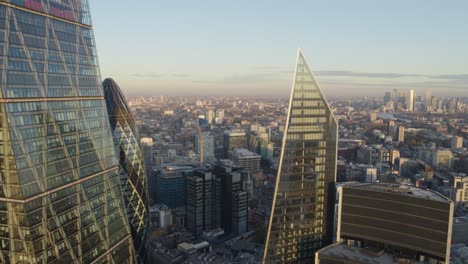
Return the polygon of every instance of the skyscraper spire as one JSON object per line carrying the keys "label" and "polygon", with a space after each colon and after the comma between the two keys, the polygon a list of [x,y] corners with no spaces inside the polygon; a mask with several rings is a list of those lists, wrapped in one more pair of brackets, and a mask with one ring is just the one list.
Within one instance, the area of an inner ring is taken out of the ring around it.
{"label": "skyscraper spire", "polygon": [[313,262],[315,252],[330,243],[333,230],[333,204],[334,199],[329,199],[333,192],[336,174],[337,140],[337,123],[327,102],[303,56],[302,52],[299,48],[297,56],[296,68],[291,92],[287,118],[274,196],[270,221],[268,229],[264,259],[264,263],[308,263]]}

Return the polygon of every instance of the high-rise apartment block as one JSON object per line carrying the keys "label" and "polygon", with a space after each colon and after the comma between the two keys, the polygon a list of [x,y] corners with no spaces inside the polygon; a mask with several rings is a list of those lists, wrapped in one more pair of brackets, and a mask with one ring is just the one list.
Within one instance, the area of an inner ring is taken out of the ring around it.
{"label": "high-rise apartment block", "polygon": [[337,124],[325,98],[303,56],[302,52],[298,50],[297,61],[291,93],[285,130],[270,220],[268,229],[264,259],[264,263],[313,263],[316,251],[332,242],[334,216],[334,185],[336,177],[337,143]]}
{"label": "high-rise apartment block", "polygon": [[0,188],[0,263],[134,263],[135,253],[124,200],[115,152],[97,61],[95,42],[90,18],[88,1],[78,0],[59,1],[53,0],[0,0],[0,109],[1,121]]}
{"label": "high-rise apartment block", "polygon": [[106,79],[103,83],[104,92],[112,134],[113,134],[116,154],[119,160],[119,172],[125,204],[127,209],[128,219],[130,226],[139,263],[144,263],[146,259],[148,212],[148,185],[142,150],[140,148],[138,132],[130,109],[122,92],[114,80],[110,79]]}

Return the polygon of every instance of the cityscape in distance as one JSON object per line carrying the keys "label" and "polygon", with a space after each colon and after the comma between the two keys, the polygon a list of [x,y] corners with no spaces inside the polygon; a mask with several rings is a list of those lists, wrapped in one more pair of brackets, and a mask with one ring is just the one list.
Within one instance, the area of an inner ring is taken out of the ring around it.
{"label": "cityscape in distance", "polygon": [[321,264],[460,264],[468,262],[468,46],[467,2],[459,0],[448,3],[429,1],[378,3],[368,0],[330,3],[315,1],[197,1],[180,3],[159,1],[19,0],[0,0],[0,263],[15,264],[75,263],[198,264],[314,263]]}

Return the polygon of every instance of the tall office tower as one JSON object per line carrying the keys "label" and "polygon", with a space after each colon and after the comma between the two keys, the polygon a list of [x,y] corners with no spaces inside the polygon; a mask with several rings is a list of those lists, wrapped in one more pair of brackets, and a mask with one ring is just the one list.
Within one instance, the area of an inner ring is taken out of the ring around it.
{"label": "tall office tower", "polygon": [[399,126],[397,132],[398,130],[397,141],[400,142],[404,142],[405,140],[405,128],[403,126]]}
{"label": "tall office tower", "polygon": [[337,230],[337,243],[318,252],[316,263],[425,263],[450,263],[450,251],[453,222],[454,204],[450,199],[435,192],[405,185],[385,184],[352,183],[338,187],[339,198]]}
{"label": "tall office tower", "polygon": [[425,110],[428,111],[433,107],[431,107],[432,105],[432,90],[430,89],[426,89],[425,92],[424,105],[425,103]]}
{"label": "tall office tower", "polygon": [[148,220],[148,186],[147,182],[146,169],[144,165],[142,151],[139,144],[139,137],[133,117],[128,106],[125,98],[119,87],[113,79],[106,79],[103,83],[104,92],[111,129],[114,137],[114,142],[116,155],[119,159],[119,174],[130,227],[139,263],[143,263],[146,258],[146,251]]}
{"label": "tall office tower", "polygon": [[213,222],[213,176],[211,172],[204,170],[196,170],[193,175],[187,177],[186,189],[187,209],[187,229],[195,236],[201,235],[203,231],[214,229]]}
{"label": "tall office tower", "polygon": [[90,21],[88,1],[71,0],[67,1],[37,0],[0,0],[0,111],[2,119],[1,125],[0,158],[0,263],[133,263],[135,255],[119,179],[117,163],[100,78],[93,32]]}
{"label": "tall office tower", "polygon": [[243,148],[247,149],[248,146],[247,141],[247,137],[245,131],[241,130],[228,130],[224,132],[224,154],[227,159],[228,155],[228,151],[233,149],[236,148]]}
{"label": "tall office tower", "polygon": [[333,231],[334,197],[334,185],[336,177],[337,143],[337,123],[328,104],[302,54],[299,49],[289,105],[279,167],[266,243],[264,258],[264,263],[313,263],[315,251],[331,243]]}
{"label": "tall office tower", "polygon": [[406,107],[407,111],[411,111],[410,112],[414,111],[414,101],[415,95],[414,90],[410,90],[407,96],[406,101]]}
{"label": "tall office tower", "polygon": [[392,99],[395,104],[395,106],[398,102],[399,98],[399,94],[397,89],[394,89],[392,95]]}
{"label": "tall office tower", "polygon": [[213,214],[215,227],[222,227],[226,233],[230,233],[241,234],[247,232],[247,221],[248,199],[247,192],[243,190],[242,185],[243,187],[242,174],[235,168],[222,165],[217,165],[214,170],[215,174],[213,196],[214,203]]}
{"label": "tall office tower", "polygon": [[215,112],[212,110],[207,110],[205,113],[205,119],[208,125],[211,125],[213,122],[215,118]]}
{"label": "tall office tower", "polygon": [[[200,135],[196,133],[195,140],[195,149],[197,154],[200,159],[202,152],[200,151],[203,151],[203,159],[205,163],[208,163],[214,161],[214,137],[211,133],[207,132],[203,132],[203,140],[201,140]],[[200,145],[203,144],[203,147]]]}

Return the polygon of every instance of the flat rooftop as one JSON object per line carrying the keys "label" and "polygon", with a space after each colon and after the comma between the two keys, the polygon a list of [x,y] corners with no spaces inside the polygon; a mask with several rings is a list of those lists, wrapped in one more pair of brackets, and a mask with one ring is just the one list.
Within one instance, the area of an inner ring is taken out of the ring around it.
{"label": "flat rooftop", "polygon": [[232,154],[238,158],[260,158],[262,157],[258,154],[244,148],[235,148],[232,150],[229,151],[233,153]]}
{"label": "flat rooftop", "polygon": [[399,184],[377,183],[351,183],[342,185],[345,188],[351,188],[367,190],[382,192],[386,193],[387,192],[415,197],[437,201],[442,202],[451,202],[451,200],[441,194],[434,191],[428,190],[423,189],[412,186]]}
{"label": "flat rooftop", "polygon": [[345,245],[337,243],[324,248],[319,251],[319,257],[323,257],[336,258],[341,260],[345,260],[354,263],[358,263],[387,264],[395,264],[395,257],[382,251],[374,249],[366,248],[359,248]]}
{"label": "flat rooftop", "polygon": [[246,136],[246,135],[245,131],[241,130],[227,130],[223,133],[226,135],[231,136]]}

